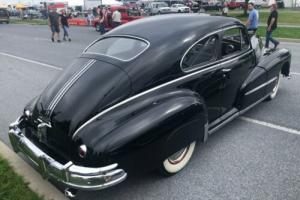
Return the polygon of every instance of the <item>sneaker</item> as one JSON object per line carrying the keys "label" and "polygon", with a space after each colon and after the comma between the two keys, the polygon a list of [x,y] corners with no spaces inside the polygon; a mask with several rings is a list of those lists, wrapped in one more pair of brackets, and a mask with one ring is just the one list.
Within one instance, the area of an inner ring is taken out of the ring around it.
{"label": "sneaker", "polygon": [[61,43],[61,40],[57,40],[58,43]]}
{"label": "sneaker", "polygon": [[68,41],[71,42],[71,41],[70,37]]}
{"label": "sneaker", "polygon": [[264,47],[262,51],[263,55],[267,53],[270,53],[268,52],[272,49],[268,48],[265,47],[265,49]]}
{"label": "sneaker", "polygon": [[275,44],[273,49],[275,50],[280,43],[279,41],[277,44]]}
{"label": "sneaker", "polygon": [[54,42],[54,38],[53,37],[51,38],[52,42]]}

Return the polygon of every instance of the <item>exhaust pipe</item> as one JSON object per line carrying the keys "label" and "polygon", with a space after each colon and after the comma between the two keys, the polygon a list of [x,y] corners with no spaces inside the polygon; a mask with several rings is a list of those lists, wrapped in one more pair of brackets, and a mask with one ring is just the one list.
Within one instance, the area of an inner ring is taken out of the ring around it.
{"label": "exhaust pipe", "polygon": [[67,187],[64,191],[65,196],[71,199],[75,198],[78,191],[77,189],[68,188]]}

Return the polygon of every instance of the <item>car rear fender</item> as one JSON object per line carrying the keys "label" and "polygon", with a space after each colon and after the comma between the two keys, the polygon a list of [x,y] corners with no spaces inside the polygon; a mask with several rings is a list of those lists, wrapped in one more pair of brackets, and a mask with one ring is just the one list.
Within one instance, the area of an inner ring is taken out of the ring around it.
{"label": "car rear fender", "polygon": [[207,114],[205,105],[203,100],[193,92],[189,90],[182,89],[182,90],[171,91],[159,93],[151,96],[146,95],[128,103],[100,117],[80,131],[74,138],[78,144],[83,143],[92,151],[94,161],[96,156],[101,155],[122,164],[123,166],[134,165],[135,169],[138,164],[138,169],[149,169],[157,167],[163,160],[187,145],[196,140],[206,141],[207,135]]}

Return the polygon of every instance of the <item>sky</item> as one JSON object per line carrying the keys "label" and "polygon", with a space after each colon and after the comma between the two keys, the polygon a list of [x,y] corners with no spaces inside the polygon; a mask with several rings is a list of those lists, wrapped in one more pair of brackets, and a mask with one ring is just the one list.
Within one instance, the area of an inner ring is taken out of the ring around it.
{"label": "sky", "polygon": [[68,5],[72,6],[75,5],[83,5],[83,0],[0,0],[0,5],[1,3],[12,4],[18,3],[33,4],[39,4],[39,3],[44,1],[53,2],[68,2]]}

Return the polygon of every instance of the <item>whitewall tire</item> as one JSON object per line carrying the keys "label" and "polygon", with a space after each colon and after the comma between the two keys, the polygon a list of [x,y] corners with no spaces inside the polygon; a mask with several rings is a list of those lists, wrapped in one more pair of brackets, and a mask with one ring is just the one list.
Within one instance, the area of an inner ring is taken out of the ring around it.
{"label": "whitewall tire", "polygon": [[188,163],[190,160],[194,152],[196,144],[196,142],[194,141],[186,147],[175,153],[165,160],[164,161],[162,164],[160,171],[162,175],[166,176],[170,176],[175,174],[182,170]]}
{"label": "whitewall tire", "polygon": [[271,100],[275,98],[277,94],[279,88],[280,82],[280,76],[281,78],[280,73],[277,78],[276,83],[274,87],[275,88],[273,88],[271,93],[267,99],[267,100]]}

